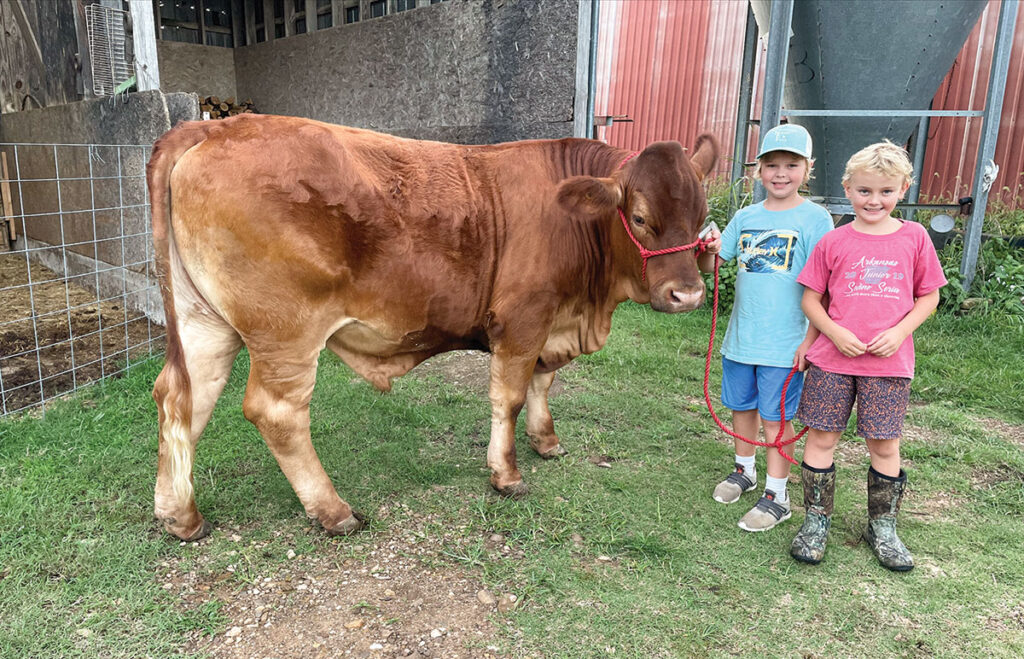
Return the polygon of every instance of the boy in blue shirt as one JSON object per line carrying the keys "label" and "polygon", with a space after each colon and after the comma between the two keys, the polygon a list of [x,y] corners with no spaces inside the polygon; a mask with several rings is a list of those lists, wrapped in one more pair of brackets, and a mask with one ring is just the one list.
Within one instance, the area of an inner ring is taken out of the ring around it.
{"label": "boy in blue shirt", "polygon": [[[768,442],[774,440],[784,422],[786,440],[795,436],[790,419],[795,415],[803,381],[803,372],[795,374],[786,392],[786,420],[780,418],[781,391],[793,365],[806,369],[805,354],[818,333],[808,322],[801,308],[803,287],[795,281],[817,241],[834,226],[828,211],[800,196],[799,188],[810,180],[812,137],[800,125],[786,124],[770,129],[763,138],[754,175],[760,179],[766,191],[766,200],[739,210],[721,235],[713,231],[708,249],[698,263],[705,272],[713,271],[716,256],[726,261],[738,259],[734,304],[723,344],[722,404],[733,411],[732,422],[734,433],[755,440],[761,427]],[[790,463],[774,449],[766,451],[767,474],[764,494],[737,524],[744,530],[754,532],[769,530],[792,515],[787,489]],[[735,468],[714,490],[713,499],[724,504],[735,503],[743,493],[756,489],[755,446],[735,439]]]}

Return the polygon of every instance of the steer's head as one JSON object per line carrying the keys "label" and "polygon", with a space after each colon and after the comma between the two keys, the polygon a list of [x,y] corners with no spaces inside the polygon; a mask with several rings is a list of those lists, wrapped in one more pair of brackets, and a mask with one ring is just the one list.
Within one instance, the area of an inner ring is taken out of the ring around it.
{"label": "steer's head", "polygon": [[718,144],[711,135],[698,137],[695,151],[689,157],[678,142],[656,142],[625,162],[609,178],[575,177],[563,182],[559,190],[559,203],[577,213],[612,222],[610,238],[612,258],[616,261],[616,270],[623,277],[629,297],[640,303],[649,302],[655,310],[675,313],[697,308],[704,301],[705,287],[696,264],[697,248],[655,255],[649,253],[695,243],[707,211],[706,198],[701,182],[714,166],[718,155]]}

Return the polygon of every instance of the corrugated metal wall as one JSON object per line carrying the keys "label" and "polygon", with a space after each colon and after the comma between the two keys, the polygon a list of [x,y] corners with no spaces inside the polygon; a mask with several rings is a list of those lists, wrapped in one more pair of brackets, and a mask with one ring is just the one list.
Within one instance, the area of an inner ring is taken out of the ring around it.
{"label": "corrugated metal wall", "polygon": [[[626,115],[633,123],[616,122],[611,127],[597,129],[597,137],[617,146],[636,150],[653,141],[672,139],[691,146],[697,133],[710,132],[719,137],[723,156],[717,172],[726,174],[731,166],[747,5],[746,0],[614,0],[601,2],[595,106],[595,115]],[[922,174],[922,196],[953,198],[968,193],[973,176],[981,128],[981,118],[938,118],[931,120],[928,146]],[[1024,10],[1018,14],[995,159],[1001,171],[990,197],[1024,208],[1024,121],[1017,121],[1018,112],[1024,110]],[[991,0],[934,97],[933,109],[983,109],[986,97],[988,77],[999,12],[999,0]],[[752,117],[759,117],[765,43],[762,38],[758,45],[758,73]],[[753,154],[759,131],[751,131],[749,159]]]}
{"label": "corrugated metal wall", "polygon": [[[921,179],[921,191],[923,195],[953,199],[970,193],[983,123],[981,118],[943,118],[932,118],[929,128],[929,138]],[[994,160],[1001,169],[989,197],[1020,208],[1024,206],[1024,122],[1018,120],[1019,112],[1024,110],[1024,13],[1019,10],[1004,95],[1004,102]],[[987,86],[999,15],[999,0],[990,0],[985,11],[958,55],[953,67],[939,88],[933,101],[933,109],[960,109],[983,110],[986,99]]]}
{"label": "corrugated metal wall", "polygon": [[[617,146],[638,149],[654,141],[675,140],[691,146],[697,134],[707,131],[711,127],[699,124],[707,103],[728,103],[729,95],[736,96],[736,85],[722,84],[722,96],[709,99],[704,84],[705,77],[715,77],[715,71],[709,70],[706,46],[709,36],[710,0],[683,2],[672,0],[648,0],[637,2],[601,2],[599,13],[598,79],[595,100],[595,115],[624,116],[633,122],[622,121],[597,129],[597,137]],[[719,61],[726,54],[727,49],[715,48]],[[735,108],[735,97],[730,105]]]}

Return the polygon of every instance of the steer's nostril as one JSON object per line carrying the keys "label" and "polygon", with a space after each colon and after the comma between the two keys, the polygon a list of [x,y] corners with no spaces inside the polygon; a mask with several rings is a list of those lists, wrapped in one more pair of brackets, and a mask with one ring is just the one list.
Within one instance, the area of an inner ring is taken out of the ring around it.
{"label": "steer's nostril", "polygon": [[672,289],[669,297],[671,302],[678,304],[685,305],[697,306],[701,301],[704,293],[703,289],[683,291]]}

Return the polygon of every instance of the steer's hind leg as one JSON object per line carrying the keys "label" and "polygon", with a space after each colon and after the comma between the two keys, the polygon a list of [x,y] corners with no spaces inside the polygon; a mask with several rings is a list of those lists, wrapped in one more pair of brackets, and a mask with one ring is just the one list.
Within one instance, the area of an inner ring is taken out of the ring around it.
{"label": "steer's hind leg", "polygon": [[197,510],[193,492],[192,469],[195,446],[210,418],[215,404],[227,381],[233,361],[241,346],[241,339],[227,323],[211,314],[191,314],[187,311],[177,319],[180,353],[169,348],[165,365],[155,383],[153,394],[158,409],[159,437],[158,468],[156,481],[154,515],[163,522],[168,532],[184,540],[196,540],[208,534],[211,527]]}
{"label": "steer's hind leg", "polygon": [[316,375],[317,353],[299,358],[275,356],[271,357],[251,352],[252,357],[250,374],[243,406],[244,415],[257,427],[300,500],[308,516],[317,519],[328,533],[334,535],[346,535],[363,527],[362,516],[354,513],[348,504],[338,496],[311,443],[309,407]]}
{"label": "steer's hind leg", "polygon": [[548,393],[555,377],[555,371],[544,373],[534,373],[530,381],[526,399],[527,413],[527,434],[530,439],[530,445],[537,454],[546,459],[561,457],[568,453],[560,446],[559,439],[555,433],[552,416],[548,404]]}

